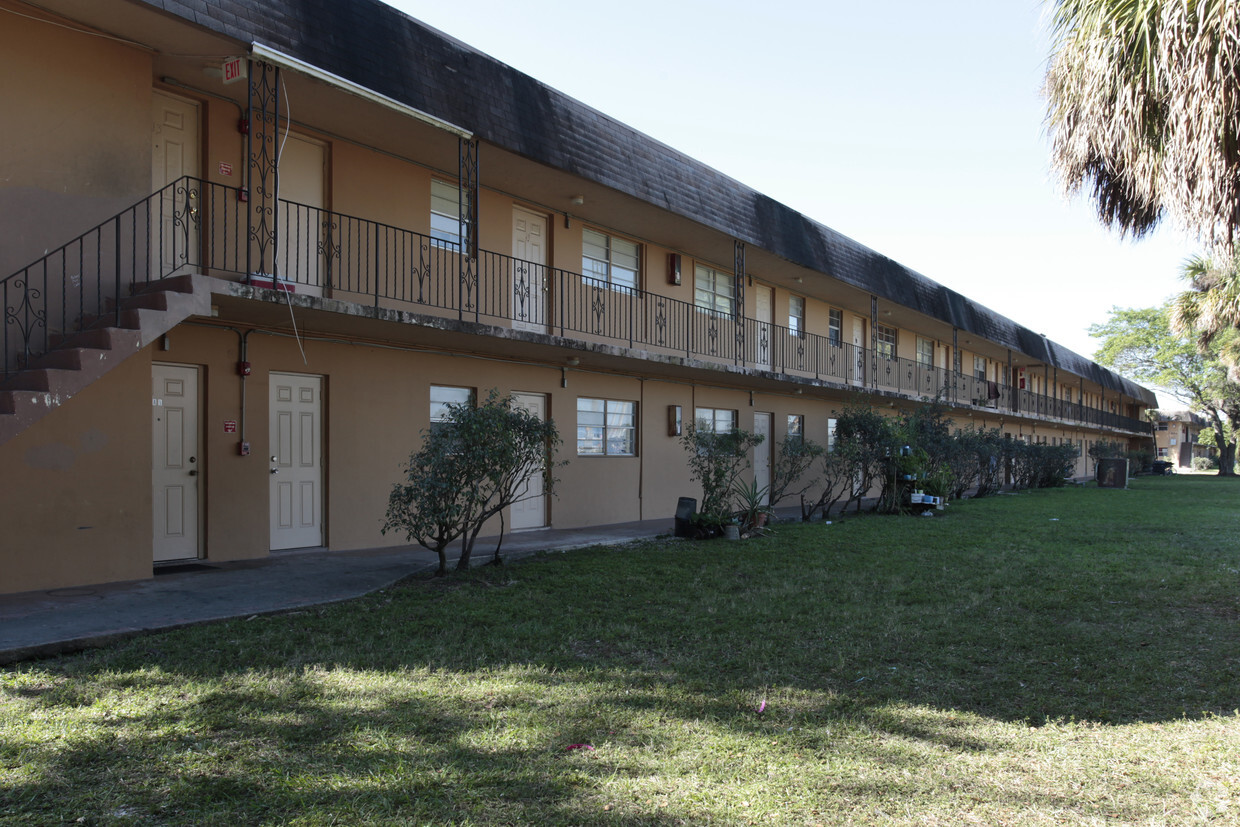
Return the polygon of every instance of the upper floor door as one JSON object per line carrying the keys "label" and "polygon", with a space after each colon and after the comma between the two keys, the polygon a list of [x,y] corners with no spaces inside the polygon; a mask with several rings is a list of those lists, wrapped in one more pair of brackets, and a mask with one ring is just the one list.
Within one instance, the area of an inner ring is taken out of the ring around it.
{"label": "upper floor door", "polygon": [[513,219],[513,259],[511,277],[511,315],[514,329],[545,333],[547,316],[546,299],[548,224],[546,217],[520,208],[514,208]]}
{"label": "upper floor door", "polygon": [[760,369],[767,370],[771,369],[772,361],[771,356],[774,335],[773,294],[773,288],[765,285],[757,285],[755,293],[756,342],[754,344],[755,364]]}
{"label": "upper floor door", "polygon": [[199,236],[201,197],[197,180],[200,176],[199,108],[196,102],[156,90],[152,96],[152,191],[157,193],[152,204],[150,279],[155,280],[199,264]]}
{"label": "upper floor door", "polygon": [[326,281],[325,235],[331,223],[326,217],[328,152],[325,143],[292,133],[280,137],[278,186],[280,205],[277,227],[276,255],[279,278],[293,282],[295,292],[317,296],[322,295]]}

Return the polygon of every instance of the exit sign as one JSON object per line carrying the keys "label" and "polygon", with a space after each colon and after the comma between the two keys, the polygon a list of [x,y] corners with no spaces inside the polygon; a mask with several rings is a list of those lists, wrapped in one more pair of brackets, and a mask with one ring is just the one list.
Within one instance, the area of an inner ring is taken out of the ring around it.
{"label": "exit sign", "polygon": [[223,80],[224,84],[229,84],[246,78],[246,60],[244,57],[228,58],[223,64]]}

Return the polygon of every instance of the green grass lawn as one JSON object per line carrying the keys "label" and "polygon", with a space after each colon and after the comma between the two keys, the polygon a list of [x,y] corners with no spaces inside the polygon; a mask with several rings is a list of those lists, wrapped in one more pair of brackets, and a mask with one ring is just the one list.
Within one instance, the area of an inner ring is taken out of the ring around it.
{"label": "green grass lawn", "polygon": [[418,578],[364,599],[317,610],[222,623],[135,639],[112,648],[0,669],[0,824],[276,825],[443,824],[1126,824],[1171,825],[1240,823],[1240,542],[1240,483],[1204,476],[1136,479],[1130,490],[1064,489],[959,503],[937,518],[860,517],[823,525],[782,524],[772,537],[738,543],[668,541],[557,554],[438,580]]}

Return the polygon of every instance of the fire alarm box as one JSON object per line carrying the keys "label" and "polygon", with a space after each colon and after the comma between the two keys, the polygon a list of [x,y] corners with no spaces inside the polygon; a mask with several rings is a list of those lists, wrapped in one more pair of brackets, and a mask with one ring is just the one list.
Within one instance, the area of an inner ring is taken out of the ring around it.
{"label": "fire alarm box", "polygon": [[680,254],[670,253],[668,256],[668,284],[678,286],[681,284],[681,269],[682,263]]}
{"label": "fire alarm box", "polygon": [[1018,371],[1018,388],[1022,390],[1026,388],[1026,381],[1025,372],[1023,368],[1019,368]]}
{"label": "fire alarm box", "polygon": [[241,361],[236,364],[239,376],[247,376],[251,375],[251,363],[247,361]]}

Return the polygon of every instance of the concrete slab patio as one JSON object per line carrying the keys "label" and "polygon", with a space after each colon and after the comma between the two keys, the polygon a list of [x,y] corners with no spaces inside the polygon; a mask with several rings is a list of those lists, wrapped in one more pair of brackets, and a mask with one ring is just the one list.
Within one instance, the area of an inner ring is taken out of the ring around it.
{"label": "concrete slab patio", "polygon": [[[238,617],[277,612],[347,600],[387,587],[407,576],[436,568],[437,556],[416,546],[406,548],[343,552],[321,551],[278,552],[262,560],[227,563],[207,561],[159,569],[152,579],[0,596],[0,664],[64,653],[97,646],[142,633]],[[673,530],[670,518],[581,529],[553,529],[506,535],[501,554],[508,561],[546,551],[558,551],[651,538]],[[475,548],[475,563],[490,560],[496,538],[480,538]]]}

